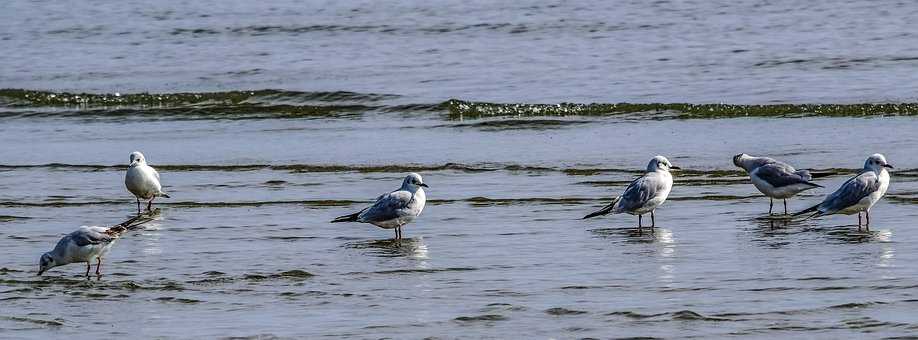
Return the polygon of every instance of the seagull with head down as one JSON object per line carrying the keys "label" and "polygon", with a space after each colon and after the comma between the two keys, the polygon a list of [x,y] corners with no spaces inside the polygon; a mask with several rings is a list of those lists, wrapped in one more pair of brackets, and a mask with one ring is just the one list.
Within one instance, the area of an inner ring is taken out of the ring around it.
{"label": "seagull with head down", "polygon": [[72,263],[87,262],[86,276],[89,277],[92,263],[96,262],[96,275],[101,277],[101,268],[104,256],[108,253],[115,241],[124,232],[151,219],[146,217],[141,221],[142,216],[139,215],[118,225],[111,227],[84,226],[61,238],[52,250],[43,254],[40,258],[39,276],[51,268]]}
{"label": "seagull with head down", "polygon": [[769,215],[773,214],[773,199],[783,199],[785,215],[787,214],[787,199],[807,190],[823,186],[812,182],[812,176],[808,170],[798,170],[786,163],[767,157],[754,157],[743,153],[733,157],[733,163],[747,172],[754,186],[770,199]]}

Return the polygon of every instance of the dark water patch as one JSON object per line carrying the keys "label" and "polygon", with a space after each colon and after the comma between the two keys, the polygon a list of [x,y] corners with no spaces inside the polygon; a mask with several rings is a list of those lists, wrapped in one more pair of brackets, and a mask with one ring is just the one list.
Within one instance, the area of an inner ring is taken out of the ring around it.
{"label": "dark water patch", "polygon": [[607,316],[621,316],[632,319],[647,319],[657,317],[665,314],[666,313],[650,314],[642,314],[637,312],[631,311],[617,311],[604,314]]}
{"label": "dark water patch", "polygon": [[482,314],[484,315],[470,316],[461,316],[454,319],[454,321],[465,323],[490,322],[501,321],[508,320],[509,319],[505,316],[497,314]]}
{"label": "dark water patch", "polygon": [[314,274],[301,270],[289,270],[276,273],[266,274],[247,274],[242,277],[242,279],[252,281],[272,280],[281,279],[285,279],[300,280],[309,278],[314,276]]}
{"label": "dark water patch", "polygon": [[264,239],[271,240],[292,241],[302,240],[315,239],[319,237],[301,236],[266,236],[268,237],[264,237]]}
{"label": "dark water patch", "polygon": [[587,311],[575,310],[565,308],[561,307],[555,307],[543,311],[547,314],[555,316],[565,316],[578,315],[587,314]]}
{"label": "dark water patch", "polygon": [[6,215],[0,215],[0,222],[9,222],[19,220],[31,219],[31,217],[18,216]]}
{"label": "dark water patch", "polygon": [[523,306],[518,306],[507,303],[491,303],[482,308],[478,311],[488,314],[493,314],[494,312],[517,311],[524,311],[528,309]]}
{"label": "dark water patch", "polygon": [[733,321],[725,318],[705,316],[696,312],[688,310],[676,311],[678,312],[671,313],[671,317],[673,320],[690,321]]}
{"label": "dark water patch", "polygon": [[852,329],[862,329],[877,328],[881,327],[885,328],[906,327],[910,325],[905,323],[900,323],[880,321],[869,317],[862,317],[860,318],[844,320],[842,322],[847,328]]}
{"label": "dark water patch", "polygon": [[883,305],[887,304],[886,302],[874,301],[873,302],[853,303],[848,303],[830,306],[826,308],[833,309],[853,309],[864,308],[876,305]]}
{"label": "dark water patch", "polygon": [[65,325],[63,319],[47,320],[38,319],[22,317],[10,316],[0,316],[0,320],[1,319],[18,322],[24,322],[42,326],[56,327],[60,327]]}
{"label": "dark water patch", "polygon": [[632,24],[597,22],[585,22],[570,20],[554,20],[542,22],[490,22],[468,23],[451,22],[417,23],[410,25],[380,23],[376,24],[345,24],[341,23],[331,24],[299,25],[256,25],[215,27],[185,27],[172,29],[168,34],[176,36],[187,36],[193,38],[207,38],[215,36],[227,36],[239,38],[276,35],[297,36],[308,34],[363,34],[405,36],[433,36],[454,35],[466,37],[473,35],[525,35],[537,33],[550,34],[558,34],[564,32],[568,34],[588,34],[592,35],[629,30],[657,30],[673,25],[669,23],[659,24]]}
{"label": "dark water patch", "polygon": [[382,274],[386,275],[391,274],[425,274],[447,272],[455,272],[474,271],[479,270],[478,268],[468,267],[450,267],[446,268],[416,268],[404,269],[386,270],[370,272],[352,272],[344,274],[346,275],[352,275],[375,274]]}
{"label": "dark water patch", "polygon": [[577,120],[538,119],[510,119],[508,120],[490,120],[466,123],[438,125],[433,127],[438,128],[448,127],[451,128],[472,128],[484,131],[530,130],[545,130],[562,128],[591,123],[591,121]]}
{"label": "dark water patch", "polygon": [[185,304],[193,304],[202,303],[203,301],[195,299],[184,298],[168,297],[158,297],[160,298],[156,298],[152,299],[155,301],[162,302],[173,302]]}
{"label": "dark water patch", "polygon": [[873,103],[851,104],[779,104],[757,105],[714,104],[664,103],[605,103],[582,104],[572,103],[550,104],[509,104],[465,101],[452,99],[443,104],[448,108],[450,119],[471,119],[506,116],[529,117],[606,116],[626,116],[632,119],[647,119],[651,120],[670,119],[709,119],[751,117],[860,117],[911,116],[918,115],[918,103]]}

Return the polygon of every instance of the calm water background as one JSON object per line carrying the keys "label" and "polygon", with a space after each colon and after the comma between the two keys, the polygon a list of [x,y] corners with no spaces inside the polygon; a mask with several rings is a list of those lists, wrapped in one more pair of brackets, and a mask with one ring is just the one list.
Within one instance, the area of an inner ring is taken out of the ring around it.
{"label": "calm water background", "polygon": [[[580,115],[547,114],[533,103],[611,103],[856,104],[917,101],[918,6],[908,2],[811,1],[503,3],[457,2],[384,4],[376,2],[51,2],[7,1],[0,5],[0,85],[0,130],[0,245],[7,257],[0,270],[0,338],[217,337],[308,337],[335,336],[412,338],[761,337],[900,337],[918,331],[918,232],[914,228],[918,198],[918,125],[913,115],[784,115],[685,117],[674,111],[653,109]],[[883,152],[896,168],[888,196],[873,209],[871,233],[858,233],[853,215],[789,222],[764,220],[768,203],[731,164],[731,156],[739,152],[773,156],[827,175],[817,181],[826,186],[789,201],[793,211],[810,206],[856,171],[870,153]],[[120,239],[109,256],[102,280],[85,281],[79,264],[56,268],[44,277],[34,277],[39,255],[79,225],[112,225],[130,217],[135,205],[121,183],[130,151],[141,150],[160,171],[171,198],[162,200],[157,220]],[[670,200],[658,212],[656,234],[635,235],[633,216],[577,220],[617,194],[658,153],[682,167]],[[360,209],[378,194],[395,189],[408,171],[419,171],[430,185],[428,207],[397,244],[391,232],[366,225],[327,224],[331,218]],[[445,101],[452,98],[470,102],[525,103],[498,107],[484,117]],[[50,90],[101,95],[59,94]]]}

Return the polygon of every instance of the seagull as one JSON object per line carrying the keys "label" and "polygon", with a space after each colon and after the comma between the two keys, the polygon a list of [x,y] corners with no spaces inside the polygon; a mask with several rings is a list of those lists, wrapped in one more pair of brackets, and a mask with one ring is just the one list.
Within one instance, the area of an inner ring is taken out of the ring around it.
{"label": "seagull", "polygon": [[163,191],[160,182],[160,176],[155,169],[146,164],[144,155],[138,151],[130,153],[130,166],[125,176],[125,184],[127,188],[137,198],[137,210],[139,215],[141,212],[141,206],[140,199],[148,200],[147,211],[151,210],[153,200],[157,197],[161,197],[170,198],[170,196]]}
{"label": "seagull", "polygon": [[97,264],[95,274],[100,278],[103,258],[108,252],[118,237],[125,231],[146,221],[136,223],[141,217],[139,215],[121,224],[111,227],[84,226],[60,239],[52,250],[43,254],[40,258],[39,276],[51,268],[72,263],[87,262],[86,277],[90,276],[91,265],[94,260]]}
{"label": "seagull", "polygon": [[654,210],[667,199],[673,184],[673,179],[669,169],[680,169],[679,167],[673,166],[667,158],[658,155],[651,159],[648,165],[645,174],[631,182],[622,194],[614,199],[611,203],[600,210],[587,215],[583,219],[609,214],[626,213],[638,216],[638,231],[642,231],[642,214],[651,213],[652,224],[650,227],[652,232],[655,225]]}
{"label": "seagull", "polygon": [[858,214],[858,230],[861,230],[862,212],[866,214],[866,229],[869,230],[869,209],[884,196],[888,189],[890,178],[887,168],[892,170],[893,166],[888,163],[884,155],[880,154],[873,154],[866,161],[860,173],[844,182],[840,188],[828,196],[819,204],[794,214],[794,216],[816,211],[809,218],[835,214]]}
{"label": "seagull", "polygon": [[744,169],[749,175],[752,182],[756,188],[770,199],[769,215],[773,214],[773,199],[783,199],[785,214],[787,216],[787,199],[803,191],[822,186],[811,181],[812,177],[808,170],[798,170],[787,164],[768,157],[755,157],[745,154],[739,154],[733,157],[733,162],[736,166]]}
{"label": "seagull", "polygon": [[395,229],[397,241],[402,238],[401,227],[410,222],[420,215],[426,203],[426,196],[423,188],[430,188],[422,180],[421,176],[416,173],[410,173],[404,180],[399,189],[379,196],[373,205],[353,214],[337,217],[330,223],[351,222],[369,223],[385,229]]}

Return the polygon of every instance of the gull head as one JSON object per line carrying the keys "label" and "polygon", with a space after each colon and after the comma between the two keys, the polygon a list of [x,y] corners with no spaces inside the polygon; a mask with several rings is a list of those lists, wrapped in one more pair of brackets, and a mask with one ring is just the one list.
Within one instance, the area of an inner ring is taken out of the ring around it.
{"label": "gull head", "polygon": [[866,161],[864,165],[864,169],[867,170],[878,172],[884,168],[888,168],[892,169],[894,167],[888,163],[884,155],[878,153],[870,156]]}
{"label": "gull head", "polygon": [[144,155],[140,152],[139,151],[135,151],[130,154],[130,165],[133,166],[139,164],[145,164],[145,159]]}
{"label": "gull head", "polygon": [[37,275],[41,275],[47,270],[57,266],[56,262],[53,257],[50,253],[44,253],[41,257],[39,263],[40,267]]}
{"label": "gull head", "polygon": [[744,153],[740,153],[742,154],[738,154],[733,157],[733,164],[738,167],[745,169],[744,162],[747,159],[752,157]]}
{"label": "gull head", "polygon": [[680,169],[679,167],[673,166],[667,158],[663,156],[657,155],[648,163],[647,168],[647,172],[653,172],[659,170],[668,171],[672,169]]}
{"label": "gull head", "polygon": [[419,187],[423,187],[427,188],[428,186],[423,181],[421,175],[415,173],[411,173],[403,180],[402,188],[413,192],[419,189]]}

